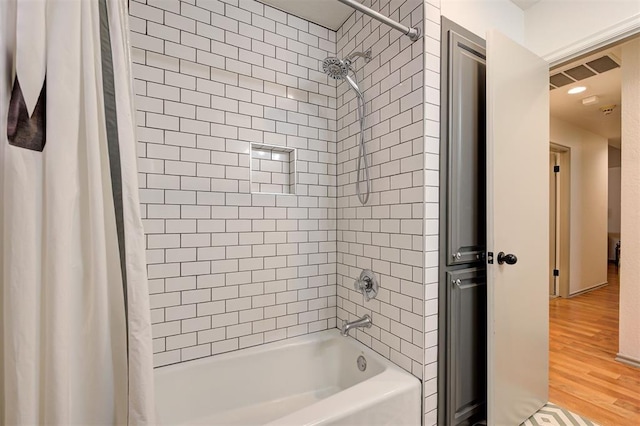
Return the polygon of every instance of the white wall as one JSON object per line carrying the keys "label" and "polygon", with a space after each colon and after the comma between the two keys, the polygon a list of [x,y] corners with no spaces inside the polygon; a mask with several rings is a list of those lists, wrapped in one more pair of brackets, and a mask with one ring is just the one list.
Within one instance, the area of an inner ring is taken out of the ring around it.
{"label": "white wall", "polygon": [[608,183],[608,147],[606,139],[551,116],[551,142],[567,147],[571,149],[571,161],[570,240],[570,290],[571,294],[599,285],[607,281],[607,235]]}
{"label": "white wall", "polygon": [[488,29],[495,28],[519,43],[523,44],[525,40],[524,22],[524,12],[511,1],[505,0],[441,0],[441,14],[456,23],[469,30],[483,39],[486,39],[486,33]]}
{"label": "white wall", "polygon": [[640,119],[640,41],[636,41],[623,48],[622,85],[622,100],[624,107],[622,111],[622,145],[623,149],[622,164],[622,185],[621,190],[622,208],[621,233],[624,237],[621,259],[620,294],[620,355],[629,359],[635,360],[640,364],[640,294],[640,256],[640,191]]}
{"label": "white wall", "polygon": [[590,38],[609,38],[612,34],[609,30],[616,25],[628,26],[640,20],[640,2],[636,0],[542,0],[525,11],[525,38],[526,46],[534,52],[545,58],[556,57],[558,52],[563,50],[568,46]]}

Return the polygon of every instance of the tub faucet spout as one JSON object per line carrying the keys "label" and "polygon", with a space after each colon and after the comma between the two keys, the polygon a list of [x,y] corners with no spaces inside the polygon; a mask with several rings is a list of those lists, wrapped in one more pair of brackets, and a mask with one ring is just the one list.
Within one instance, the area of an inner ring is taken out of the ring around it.
{"label": "tub faucet spout", "polygon": [[357,327],[365,328],[369,328],[372,326],[372,322],[371,318],[367,313],[363,317],[357,320],[350,322],[345,321],[342,326],[341,335],[345,337],[349,335],[349,330],[353,328],[359,328]]}

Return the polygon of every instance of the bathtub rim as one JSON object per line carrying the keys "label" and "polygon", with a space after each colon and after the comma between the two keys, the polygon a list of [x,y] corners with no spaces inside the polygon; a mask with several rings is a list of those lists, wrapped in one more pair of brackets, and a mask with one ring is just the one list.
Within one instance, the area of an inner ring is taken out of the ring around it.
{"label": "bathtub rim", "polygon": [[337,328],[326,330],[315,332],[249,347],[216,354],[181,362],[155,367],[154,368],[154,376],[168,374],[175,371],[183,370],[188,368],[206,364],[217,361],[223,361],[238,358],[243,358],[282,348],[282,349],[291,348],[309,343],[317,341],[324,341],[334,339],[345,339],[346,343],[355,347],[374,359],[384,366],[385,370],[389,368],[405,373],[419,380],[416,376],[400,367],[389,359],[383,356],[351,336],[343,337]]}
{"label": "bathtub rim", "polygon": [[[382,371],[369,378],[325,398],[311,405],[289,413],[279,418],[264,424],[264,426],[282,426],[286,425],[309,426],[330,422],[359,411],[395,396],[400,396],[404,393],[408,394],[412,392],[416,393],[418,407],[421,407],[422,391],[419,378],[410,373],[356,339],[350,336],[346,337],[340,335],[340,330],[334,328],[259,345],[160,367],[154,369],[154,377],[175,374],[185,370],[214,363],[230,360],[236,361],[276,350],[285,350],[299,346],[336,339],[352,347],[362,354],[369,360],[374,360],[382,365]],[[336,402],[340,402],[340,411],[331,410],[336,406]]]}

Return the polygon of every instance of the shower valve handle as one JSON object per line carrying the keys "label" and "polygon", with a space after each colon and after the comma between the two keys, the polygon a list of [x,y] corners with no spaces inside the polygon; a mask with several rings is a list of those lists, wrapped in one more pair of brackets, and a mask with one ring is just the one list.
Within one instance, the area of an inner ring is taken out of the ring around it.
{"label": "shower valve handle", "polygon": [[366,301],[373,299],[377,296],[379,285],[374,273],[370,269],[366,269],[361,272],[359,279],[355,280],[354,286],[355,290],[361,292],[365,298]]}

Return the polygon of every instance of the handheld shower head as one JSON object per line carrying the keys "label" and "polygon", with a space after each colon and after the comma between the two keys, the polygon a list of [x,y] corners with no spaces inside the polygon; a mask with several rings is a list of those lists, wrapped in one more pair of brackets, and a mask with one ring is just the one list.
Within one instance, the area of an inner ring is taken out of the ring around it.
{"label": "handheld shower head", "polygon": [[351,76],[347,75],[344,78],[350,86],[356,93],[357,96],[362,100],[364,100],[364,96],[357,84]]}
{"label": "handheld shower head", "polygon": [[356,93],[361,98],[363,98],[363,94],[354,80],[349,74],[351,61],[348,59],[344,60],[334,57],[328,57],[323,62],[323,71],[331,78],[338,80],[346,80],[349,85]]}
{"label": "handheld shower head", "polygon": [[[366,149],[364,136],[365,130],[366,103],[364,95],[358,86],[356,73],[351,67],[352,63],[359,57],[364,58],[366,62],[370,62],[372,58],[370,49],[365,52],[354,52],[344,59],[340,59],[336,57],[329,57],[324,60],[322,66],[323,72],[333,79],[338,80],[345,80],[348,84],[355,92],[357,96],[357,111],[360,128],[359,149],[357,163],[357,174],[356,191],[359,201],[364,205],[368,202],[371,191],[371,183]],[[361,183],[367,185],[364,194],[361,190]]]}
{"label": "handheld shower head", "polygon": [[349,65],[344,61],[338,58],[334,57],[327,57],[323,62],[323,72],[333,79],[341,80],[345,78],[348,74],[349,70]]}

